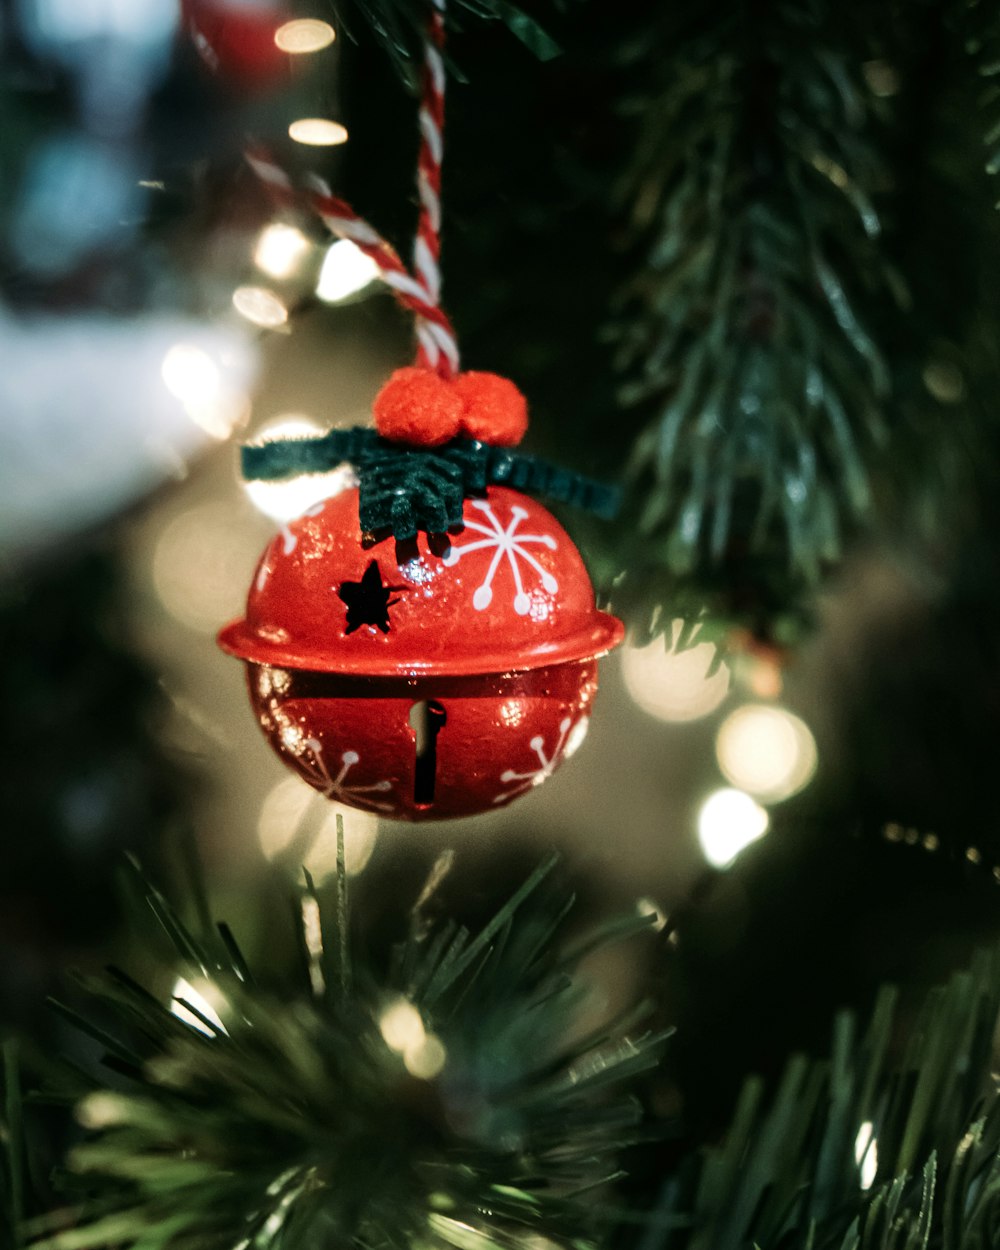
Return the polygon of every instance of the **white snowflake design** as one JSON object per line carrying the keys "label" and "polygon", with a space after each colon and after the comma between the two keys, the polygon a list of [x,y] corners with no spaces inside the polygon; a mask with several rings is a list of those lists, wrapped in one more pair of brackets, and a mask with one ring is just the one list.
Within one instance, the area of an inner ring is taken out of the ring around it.
{"label": "white snowflake design", "polygon": [[[286,556],[294,552],[298,543],[298,535],[292,532],[289,521],[281,525],[278,533],[272,543],[272,547],[280,538],[283,542],[283,551]],[[256,587],[258,591],[262,591],[271,571],[271,564],[269,560],[265,560],[260,567],[256,581]],[[323,500],[300,514],[295,520],[319,515],[324,509],[328,500]]]}
{"label": "white snowflake design", "polygon": [[539,767],[525,773],[519,773],[511,769],[505,770],[500,776],[500,781],[505,784],[515,783],[514,788],[496,795],[492,804],[499,804],[515,798],[540,785],[551,776],[564,756],[568,758],[576,751],[586,735],[589,719],[585,716],[574,726],[571,717],[564,717],[559,726],[559,735],[551,755],[546,754],[544,736],[537,735],[531,739],[529,746],[539,760]]}
{"label": "white snowflake design", "polygon": [[335,777],[331,775],[326,763],[322,743],[315,737],[307,737],[301,726],[282,706],[275,692],[288,689],[289,675],[283,670],[263,667],[258,677],[258,688],[267,701],[260,712],[261,725],[269,732],[277,732],[284,750],[296,759],[298,770],[324,797],[350,805],[387,813],[396,812],[397,804],[373,797],[393,790],[391,782],[386,780],[363,786],[347,785],[346,780],[351,768],[361,760],[357,751],[349,750],[342,752],[340,769]]}
{"label": "white snowflake design", "polygon": [[525,547],[532,543],[554,551],[558,545],[552,535],[519,533],[519,525],[529,515],[525,509],[515,505],[511,507],[511,519],[505,530],[488,501],[474,500],[471,505],[482,513],[487,524],[468,519],[464,521],[465,528],[485,536],[459,546],[451,546],[442,561],[447,566],[453,566],[465,555],[474,551],[496,548],[482,584],[475,591],[472,604],[477,611],[482,611],[489,607],[493,598],[493,583],[502,560],[505,555],[512,573],[515,591],[513,606],[518,615],[527,615],[531,606],[531,599],[522,582],[521,561],[536,572],[544,589],[551,594],[558,590],[558,582]]}
{"label": "white snowflake design", "polygon": [[341,766],[336,776],[332,778],[326,763],[321,743],[315,738],[307,738],[303,744],[305,749],[299,756],[299,767],[303,774],[326,798],[360,807],[369,807],[374,810],[387,813],[396,811],[396,804],[374,798],[374,794],[384,794],[392,789],[391,783],[385,779],[363,787],[345,784],[351,768],[359,762],[360,756],[355,750],[344,751],[341,756]]}

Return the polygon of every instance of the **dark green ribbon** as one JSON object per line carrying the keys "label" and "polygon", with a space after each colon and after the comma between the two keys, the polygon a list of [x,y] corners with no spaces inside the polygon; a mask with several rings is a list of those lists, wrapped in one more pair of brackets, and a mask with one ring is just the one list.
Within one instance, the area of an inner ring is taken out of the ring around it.
{"label": "dark green ribbon", "polygon": [[619,488],[597,482],[537,458],[467,438],[458,438],[438,448],[418,448],[384,440],[369,426],[334,430],[315,438],[281,440],[242,447],[242,469],[245,480],[274,481],[305,474],[327,472],[348,461],[356,467],[360,484],[359,517],[363,533],[389,533],[400,541],[412,540],[419,532],[440,533],[461,525],[465,498],[484,495],[489,484],[502,485],[582,509],[608,520],[616,516],[621,500]]}

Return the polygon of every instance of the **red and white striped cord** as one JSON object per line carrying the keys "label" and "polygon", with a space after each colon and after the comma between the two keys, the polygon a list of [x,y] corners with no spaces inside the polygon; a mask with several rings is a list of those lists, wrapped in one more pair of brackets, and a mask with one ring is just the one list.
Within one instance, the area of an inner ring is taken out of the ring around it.
{"label": "red and white striped cord", "polygon": [[432,0],[434,6],[428,24],[419,115],[420,145],[417,170],[418,191],[420,208],[413,257],[414,269],[433,298],[439,299],[441,280],[440,272],[441,190],[445,88],[446,76],[442,51],[445,39],[444,10],[446,0]]}
{"label": "red and white striped cord", "polygon": [[[327,185],[317,178],[310,179],[310,205],[334,236],[351,241],[377,264],[383,281],[390,287],[401,304],[414,314],[418,346],[416,363],[450,379],[460,368],[456,332],[440,304],[441,169],[443,157],[445,70],[442,52],[445,36],[444,14],[446,0],[432,0],[433,8],[427,31],[420,111],[420,147],[418,159],[419,213],[411,274],[391,244],[345,202],[334,196]],[[283,205],[294,205],[297,195],[288,174],[265,152],[247,151],[246,160],[273,198]]]}

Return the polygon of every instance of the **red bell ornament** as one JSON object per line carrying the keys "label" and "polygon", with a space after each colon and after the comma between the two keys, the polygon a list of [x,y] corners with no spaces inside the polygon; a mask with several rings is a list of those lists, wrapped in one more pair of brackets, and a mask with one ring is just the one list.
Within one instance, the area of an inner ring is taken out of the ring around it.
{"label": "red bell ornament", "polygon": [[284,3],[267,0],[180,0],[183,23],[199,54],[212,71],[236,88],[253,91],[270,89],[288,74],[288,56],[276,45],[275,34],[287,17]]}
{"label": "red bell ornament", "polygon": [[246,663],[251,702],[270,744],[305,780],[333,800],[390,817],[413,820],[459,817],[497,809],[544,781],[584,738],[597,685],[597,659],[622,641],[622,622],[595,608],[593,590],[578,550],[553,516],[533,500],[511,489],[490,486],[486,498],[465,501],[463,530],[445,539],[363,544],[355,490],[325,501],[282,529],[263,554],[249,594],[246,617],[220,632],[220,646]]}

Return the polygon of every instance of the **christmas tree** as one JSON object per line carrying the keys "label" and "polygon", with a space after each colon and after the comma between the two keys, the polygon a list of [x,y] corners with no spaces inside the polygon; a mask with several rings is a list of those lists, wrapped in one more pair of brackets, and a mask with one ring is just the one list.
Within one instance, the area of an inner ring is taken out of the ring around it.
{"label": "christmas tree", "polygon": [[1000,13],[978,0],[843,7],[824,1],[520,6],[494,0],[98,0],[19,0],[4,11],[0,352],[0,610],[7,650],[0,994],[0,1246],[16,1250],[421,1250],[752,1250],[971,1250],[1000,1242],[1000,1108],[994,1074],[1000,1003],[1000,840],[994,830],[998,434]]}

